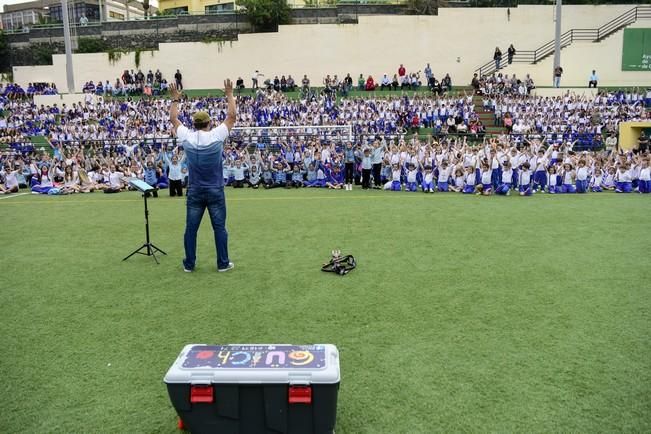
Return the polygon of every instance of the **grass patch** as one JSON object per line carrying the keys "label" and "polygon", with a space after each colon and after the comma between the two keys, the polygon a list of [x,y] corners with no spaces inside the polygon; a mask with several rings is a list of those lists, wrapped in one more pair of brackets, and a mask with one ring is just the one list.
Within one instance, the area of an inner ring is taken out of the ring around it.
{"label": "grass patch", "polygon": [[[445,194],[367,192],[227,190],[230,252],[237,269],[224,275],[215,272],[213,237],[206,220],[199,234],[197,272],[188,275],[181,270],[184,200],[163,196],[150,201],[152,241],[168,253],[159,264],[141,255],[123,263],[121,259],[143,242],[142,203],[137,193],[57,197],[23,196],[0,201],[0,232],[4,269],[0,293],[0,332],[5,353],[0,360],[0,397],[4,432],[176,432],[175,415],[161,379],[185,343],[281,342],[286,343],[334,343],[340,348],[342,367],[337,433],[453,432],[554,432],[651,431],[651,380],[651,298],[647,261],[649,196],[606,194],[491,198]],[[334,247],[357,256],[359,268],[343,278],[318,270]]]}

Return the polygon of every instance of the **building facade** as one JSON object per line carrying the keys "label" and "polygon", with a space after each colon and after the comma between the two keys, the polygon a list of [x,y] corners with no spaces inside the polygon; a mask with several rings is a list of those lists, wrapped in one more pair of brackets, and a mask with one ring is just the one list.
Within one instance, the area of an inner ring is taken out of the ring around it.
{"label": "building facade", "polygon": [[47,2],[39,1],[33,1],[12,5],[5,5],[3,11],[1,20],[3,29],[8,30],[15,30],[29,27],[44,21],[44,17],[48,14],[47,6],[48,6]]}
{"label": "building facade", "polygon": [[[143,4],[137,1],[121,0],[68,0],[68,12],[70,21],[79,24],[103,21],[121,21],[133,19],[143,19],[145,15]],[[52,23],[61,23],[63,19],[62,6],[60,0],[42,0],[9,5],[5,5],[1,20],[3,29],[11,30],[29,29],[32,25]],[[156,12],[158,8],[150,7],[149,11],[150,15]],[[87,20],[82,20],[83,16]]]}
{"label": "building facade", "polygon": [[159,0],[158,4],[158,8],[161,12],[175,14],[196,14],[215,13],[233,11],[235,8],[235,2],[231,0]]}

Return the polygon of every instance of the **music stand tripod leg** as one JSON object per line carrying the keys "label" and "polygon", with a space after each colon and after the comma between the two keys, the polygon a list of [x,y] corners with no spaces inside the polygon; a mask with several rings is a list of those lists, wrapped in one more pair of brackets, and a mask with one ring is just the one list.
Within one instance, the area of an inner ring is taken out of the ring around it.
{"label": "music stand tripod leg", "polygon": [[[141,181],[132,179],[129,184],[136,188],[143,193],[145,221],[146,243],[134,251],[122,260],[125,261],[136,254],[141,254],[147,256],[153,256],[156,263],[160,264],[155,254],[156,250],[164,255],[168,255],[163,251],[150,242],[149,219],[149,214],[148,210],[147,197],[150,191],[152,191],[152,187],[147,184],[145,184]],[[141,251],[146,248],[146,253]]]}

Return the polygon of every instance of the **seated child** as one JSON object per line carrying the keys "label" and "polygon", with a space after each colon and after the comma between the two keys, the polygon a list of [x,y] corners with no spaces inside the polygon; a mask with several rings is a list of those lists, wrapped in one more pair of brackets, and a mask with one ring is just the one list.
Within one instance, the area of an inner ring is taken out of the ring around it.
{"label": "seated child", "polygon": [[428,164],[424,166],[424,173],[422,182],[421,186],[423,192],[428,193],[426,192],[432,193],[434,192],[433,185],[433,175],[432,166]]}
{"label": "seated child", "polygon": [[402,170],[398,164],[394,164],[392,168],[391,180],[385,183],[383,187],[384,190],[401,191],[401,180]]}
{"label": "seated child", "polygon": [[531,178],[532,174],[531,167],[529,162],[525,162],[521,167],[519,171],[519,192],[520,196],[532,196]]}

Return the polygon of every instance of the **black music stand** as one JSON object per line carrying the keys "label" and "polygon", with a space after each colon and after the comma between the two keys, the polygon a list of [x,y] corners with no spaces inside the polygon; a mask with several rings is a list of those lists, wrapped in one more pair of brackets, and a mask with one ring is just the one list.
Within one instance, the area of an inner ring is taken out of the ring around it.
{"label": "black music stand", "polygon": [[[135,188],[139,191],[143,193],[145,218],[146,234],[146,243],[134,251],[122,260],[125,261],[135,254],[139,254],[153,257],[157,264],[159,264],[158,260],[155,255],[156,250],[166,256],[166,253],[150,242],[150,238],[147,199],[151,191],[156,190],[152,186],[136,178],[128,178],[129,185]],[[146,253],[141,251],[146,248]]]}

